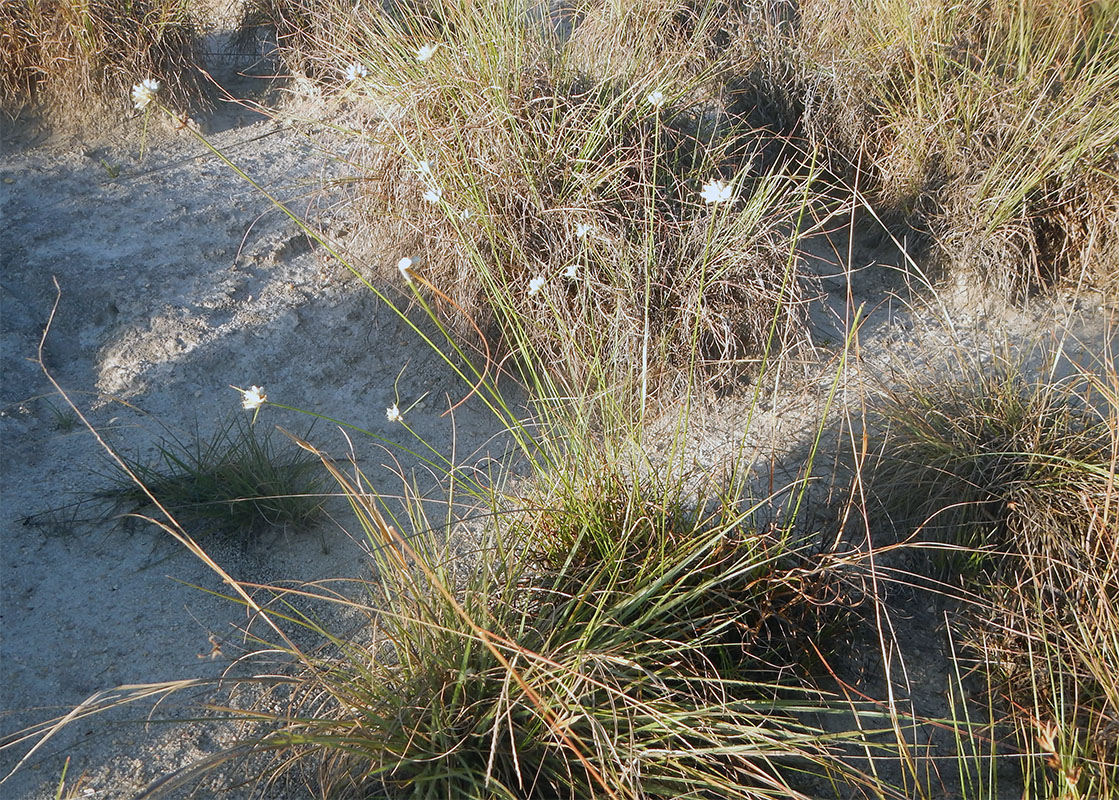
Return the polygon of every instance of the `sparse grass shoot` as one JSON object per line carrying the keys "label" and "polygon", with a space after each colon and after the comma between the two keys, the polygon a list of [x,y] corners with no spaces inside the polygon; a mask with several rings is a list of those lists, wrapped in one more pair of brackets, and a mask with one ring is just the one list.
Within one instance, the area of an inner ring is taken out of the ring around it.
{"label": "sparse grass shoot", "polygon": [[[250,424],[238,416],[223,423],[212,436],[185,441],[175,437],[160,441],[156,459],[126,458],[126,463],[156,497],[179,520],[192,529],[240,536],[265,527],[307,527],[321,515],[328,478],[317,460],[308,456],[268,426]],[[136,511],[148,505],[148,496],[123,474],[117,488],[102,493],[102,497]]]}

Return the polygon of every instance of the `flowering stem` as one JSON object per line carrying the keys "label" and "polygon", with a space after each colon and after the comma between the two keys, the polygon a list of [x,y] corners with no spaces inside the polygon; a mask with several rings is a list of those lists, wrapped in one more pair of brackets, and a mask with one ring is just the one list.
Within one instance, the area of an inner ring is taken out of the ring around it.
{"label": "flowering stem", "polygon": [[708,218],[705,241],[695,304],[693,308],[695,319],[690,347],[690,360],[688,402],[690,406],[696,378],[695,372],[700,363],[699,348],[700,329],[702,320],[702,311],[708,268],[710,264],[716,219],[719,214],[719,205],[716,205]]}
{"label": "flowering stem", "polygon": [[144,155],[146,140],[146,135],[150,114],[150,109],[146,109],[143,113],[143,122],[139,156],[138,159],[141,163]]}
{"label": "flowering stem", "polygon": [[651,335],[649,318],[655,247],[654,237],[657,185],[657,173],[659,158],[659,146],[660,116],[659,109],[654,109],[653,156],[651,177],[646,200],[646,254],[644,268],[643,327],[640,405],[640,419],[643,424],[647,408],[648,386],[648,348]]}

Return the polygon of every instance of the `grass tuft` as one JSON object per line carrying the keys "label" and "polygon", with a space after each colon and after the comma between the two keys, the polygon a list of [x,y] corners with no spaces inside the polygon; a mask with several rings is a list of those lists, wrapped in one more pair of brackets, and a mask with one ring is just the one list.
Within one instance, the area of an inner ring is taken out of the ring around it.
{"label": "grass tuft", "polygon": [[[306,609],[307,588],[292,596],[277,588],[272,613],[298,622],[325,639],[326,648],[290,654],[302,665],[283,685],[292,689],[284,714],[258,713],[277,728],[253,747],[277,753],[277,777],[302,761],[316,762],[326,796],[421,796],[477,798],[664,798],[669,797],[798,798],[807,773],[819,780],[856,780],[831,750],[835,740],[802,720],[807,712],[827,712],[828,700],[814,688],[803,662],[810,633],[790,620],[827,617],[833,613],[805,590],[824,569],[792,564],[794,554],[766,529],[754,529],[749,514],[698,515],[662,502],[644,503],[634,491],[577,498],[557,509],[533,505],[529,512],[500,515],[472,558],[448,551],[443,535],[431,532],[417,502],[403,522],[416,531],[406,537],[363,475],[360,486],[334,468],[377,552],[377,578],[366,586],[368,602],[324,591],[315,598],[365,620],[358,635],[336,636],[320,621],[328,617]],[[573,558],[536,559],[542,547],[552,548],[556,528],[599,532],[611,545],[611,558],[586,559],[588,536],[572,543]],[[788,646],[778,661],[774,641]]]}
{"label": "grass tuft", "polygon": [[1095,281],[1114,290],[1119,272],[1119,18],[1119,6],[1112,0],[1072,3],[995,0],[846,0],[801,3],[796,24],[778,41],[784,53],[792,52],[799,89],[793,93],[807,133],[833,158],[840,174],[860,172],[860,187],[884,211],[892,209],[931,236],[940,260],[959,274],[972,276],[1011,295],[1050,287],[1063,282]]}
{"label": "grass tuft", "polygon": [[1119,468],[1119,377],[1112,362],[1105,360],[1099,373],[1077,369],[1064,379],[1027,380],[1019,369],[979,367],[954,384],[908,389],[884,415],[889,420],[884,441],[885,481],[879,483],[898,519],[908,519],[920,532],[959,548],[953,561],[967,587],[981,598],[955,621],[958,636],[967,645],[969,668],[982,670],[1002,716],[1014,725],[1018,750],[1031,756],[1022,765],[1030,796],[1061,798],[1114,797],[1119,788],[1119,703],[1114,676],[1119,668],[1119,513],[1116,479]]}
{"label": "grass tuft", "polygon": [[[269,527],[307,527],[321,515],[327,478],[318,461],[308,457],[285,439],[277,443],[273,430],[263,431],[237,416],[224,423],[211,437],[184,441],[177,438],[165,439],[157,445],[158,455],[153,461],[125,457],[125,462],[169,512],[192,529],[241,536]],[[149,505],[149,497],[131,479],[121,474],[117,487],[101,493],[102,498],[136,510]]]}
{"label": "grass tuft", "polygon": [[930,386],[910,386],[894,393],[884,415],[886,451],[882,473],[891,476],[880,485],[897,519],[908,519],[926,534],[974,552],[1000,551],[1027,538],[1039,552],[1064,553],[1067,542],[1080,540],[1107,497],[1112,435],[1107,418],[1100,413],[1099,402],[1106,402],[1083,376],[1053,383],[1032,381],[1015,365],[983,366],[957,380]]}

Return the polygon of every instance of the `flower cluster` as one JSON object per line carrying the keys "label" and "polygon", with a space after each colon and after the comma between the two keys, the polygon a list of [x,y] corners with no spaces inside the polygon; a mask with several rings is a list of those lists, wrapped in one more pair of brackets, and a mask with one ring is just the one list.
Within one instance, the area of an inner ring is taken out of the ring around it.
{"label": "flower cluster", "polygon": [[354,62],[349,65],[344,71],[344,77],[347,82],[353,82],[368,77],[368,70],[362,63]]}
{"label": "flower cluster", "polygon": [[725,202],[731,199],[733,192],[733,185],[725,182],[720,179],[714,179],[702,187],[701,196],[707,204],[715,204]]}
{"label": "flower cluster", "polygon": [[403,257],[398,263],[397,267],[406,283],[412,283],[412,269],[415,264],[414,260],[409,257]]}
{"label": "flower cluster", "polygon": [[138,84],[133,86],[131,94],[134,105],[137,110],[144,110],[156,97],[161,88],[160,82],[152,78],[146,78]]}

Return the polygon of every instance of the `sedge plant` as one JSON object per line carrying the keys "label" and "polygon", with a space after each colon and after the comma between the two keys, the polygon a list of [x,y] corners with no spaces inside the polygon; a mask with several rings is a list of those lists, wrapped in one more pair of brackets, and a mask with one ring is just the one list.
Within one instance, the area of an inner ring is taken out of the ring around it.
{"label": "sedge plant", "polygon": [[731,121],[725,91],[733,77],[725,56],[713,45],[732,12],[714,3],[692,11],[679,4],[654,5],[641,30],[678,29],[684,36],[672,49],[661,31],[622,61],[589,57],[618,13],[636,27],[642,11],[590,7],[562,43],[541,35],[518,5],[433,3],[414,13],[365,9],[355,17],[328,1],[313,4],[337,35],[303,43],[324,66],[322,83],[360,119],[379,119],[359,129],[338,125],[362,188],[361,202],[373,228],[409,262],[408,271],[455,301],[456,334],[472,333],[463,318],[494,338],[494,356],[509,359],[507,368],[527,384],[548,376],[536,393],[547,396],[611,395],[620,408],[611,418],[640,418],[655,397],[687,394],[690,386],[727,384],[756,368],[768,346],[804,344],[804,304],[810,284],[788,246],[806,204],[819,202],[809,155],[779,163],[763,155],[764,132]]}

